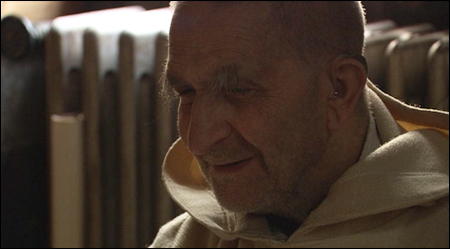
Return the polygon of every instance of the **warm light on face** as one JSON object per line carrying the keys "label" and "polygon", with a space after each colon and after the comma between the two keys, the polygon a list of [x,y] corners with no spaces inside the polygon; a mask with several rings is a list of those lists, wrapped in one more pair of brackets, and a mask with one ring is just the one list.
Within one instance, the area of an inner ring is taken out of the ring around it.
{"label": "warm light on face", "polygon": [[[279,204],[297,195],[298,188],[307,188],[312,179],[306,180],[309,168],[316,164],[324,150],[323,140],[325,125],[323,118],[323,111],[317,105],[318,93],[314,86],[292,60],[284,55],[273,54],[265,47],[272,44],[257,42],[263,39],[258,32],[246,32],[255,28],[254,22],[259,22],[260,11],[244,15],[234,15],[233,20],[227,17],[234,12],[232,8],[210,15],[206,5],[195,9],[185,5],[182,10],[178,9],[172,24],[169,45],[169,58],[167,66],[167,75],[168,83],[178,94],[181,101],[178,114],[179,131],[182,139],[201,164],[202,170],[218,200],[225,207],[231,210],[246,212],[266,212],[276,209]],[[308,195],[309,191],[303,189],[301,195]]]}

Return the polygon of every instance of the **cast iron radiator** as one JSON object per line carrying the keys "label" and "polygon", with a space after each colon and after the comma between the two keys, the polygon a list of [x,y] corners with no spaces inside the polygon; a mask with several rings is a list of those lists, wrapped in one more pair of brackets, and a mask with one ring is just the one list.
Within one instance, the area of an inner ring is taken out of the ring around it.
{"label": "cast iron radiator", "polygon": [[180,212],[166,192],[161,180],[161,166],[165,153],[176,138],[176,102],[159,95],[161,87],[159,83],[167,52],[167,38],[172,12],[168,9],[146,11],[139,7],[127,7],[60,17],[46,23],[31,23],[22,17],[6,17],[2,19],[2,245],[17,247],[27,246],[80,247],[142,247],[150,243],[161,226]]}

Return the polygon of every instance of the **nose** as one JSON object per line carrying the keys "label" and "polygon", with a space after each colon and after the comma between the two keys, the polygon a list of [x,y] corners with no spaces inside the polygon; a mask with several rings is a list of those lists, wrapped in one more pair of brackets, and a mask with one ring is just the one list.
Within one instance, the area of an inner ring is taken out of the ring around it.
{"label": "nose", "polygon": [[191,108],[191,115],[188,130],[188,145],[191,152],[196,156],[202,156],[208,153],[209,150],[229,136],[231,132],[230,124],[227,121],[227,112],[225,107],[218,102],[218,100],[210,97],[206,97],[202,98],[197,98]]}

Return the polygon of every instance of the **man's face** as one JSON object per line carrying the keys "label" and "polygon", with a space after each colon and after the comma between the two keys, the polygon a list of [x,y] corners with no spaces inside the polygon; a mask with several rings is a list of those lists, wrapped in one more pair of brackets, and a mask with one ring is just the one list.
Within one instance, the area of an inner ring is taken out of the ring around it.
{"label": "man's face", "polygon": [[178,113],[178,124],[181,137],[202,167],[202,171],[221,205],[233,211],[245,212],[268,213],[274,212],[294,197],[299,201],[308,202],[311,193],[320,182],[314,168],[320,160],[325,148],[326,124],[324,106],[320,101],[320,90],[314,77],[301,69],[294,57],[278,51],[279,42],[267,24],[268,9],[264,6],[248,7],[226,5],[213,7],[206,3],[183,6],[177,9],[171,27],[167,73],[168,80],[181,97]]}

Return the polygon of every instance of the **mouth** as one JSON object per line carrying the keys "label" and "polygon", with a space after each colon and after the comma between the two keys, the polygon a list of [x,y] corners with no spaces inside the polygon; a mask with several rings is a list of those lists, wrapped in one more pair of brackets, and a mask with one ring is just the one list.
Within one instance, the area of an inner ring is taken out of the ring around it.
{"label": "mouth", "polygon": [[213,165],[213,169],[217,172],[224,173],[234,173],[244,168],[252,161],[253,157],[242,160],[236,161],[231,163],[223,164]]}

